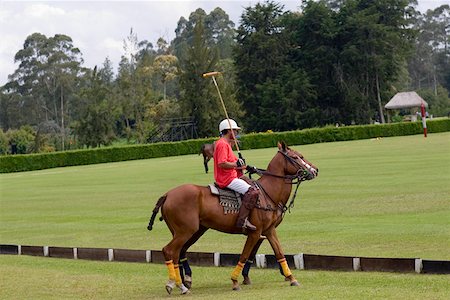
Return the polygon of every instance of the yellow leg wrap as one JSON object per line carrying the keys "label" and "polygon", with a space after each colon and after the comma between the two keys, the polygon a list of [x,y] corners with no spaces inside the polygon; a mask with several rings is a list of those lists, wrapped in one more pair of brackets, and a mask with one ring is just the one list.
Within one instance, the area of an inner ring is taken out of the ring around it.
{"label": "yellow leg wrap", "polygon": [[179,266],[178,264],[174,264],[175,280],[177,286],[180,286],[182,282],[181,277],[179,270]]}
{"label": "yellow leg wrap", "polygon": [[238,262],[237,266],[236,266],[231,275],[231,279],[234,280],[238,280],[238,278],[241,273],[244,266],[244,264],[240,262]]}
{"label": "yellow leg wrap", "polygon": [[174,280],[176,279],[176,275],[174,267],[173,260],[169,260],[171,261],[166,261],[165,263],[168,269],[169,277],[170,280]]}
{"label": "yellow leg wrap", "polygon": [[277,261],[280,263],[280,264],[282,268],[283,273],[285,277],[288,277],[292,275],[292,273],[289,267],[288,266],[286,259],[287,258],[284,258]]}

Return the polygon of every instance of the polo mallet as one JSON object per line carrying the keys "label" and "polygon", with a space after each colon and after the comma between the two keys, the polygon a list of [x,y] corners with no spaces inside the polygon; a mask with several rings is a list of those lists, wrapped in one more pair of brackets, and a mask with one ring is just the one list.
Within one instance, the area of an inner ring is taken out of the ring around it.
{"label": "polo mallet", "polygon": [[232,129],[231,123],[228,115],[227,110],[222,97],[217,83],[215,77],[216,76],[220,74],[221,73],[216,71],[214,72],[210,72],[202,74],[203,78],[211,77],[217,90],[221,104],[225,114],[226,118],[228,122],[229,127],[231,131],[233,138],[238,154],[239,158],[243,159],[242,155],[239,148],[238,143],[234,134],[234,132]]}

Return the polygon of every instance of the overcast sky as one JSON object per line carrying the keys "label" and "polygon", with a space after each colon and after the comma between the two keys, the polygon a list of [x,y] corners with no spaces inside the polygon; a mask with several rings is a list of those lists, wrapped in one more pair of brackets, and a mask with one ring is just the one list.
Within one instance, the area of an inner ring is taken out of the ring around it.
{"label": "overcast sky", "polygon": [[[221,7],[230,17],[237,26],[244,7],[251,6],[258,2],[252,0],[200,1],[176,0],[154,1],[13,1],[0,0],[0,86],[6,84],[8,75],[13,73],[17,66],[14,62],[14,55],[22,48],[26,37],[33,33],[38,32],[50,37],[56,34],[64,34],[72,37],[74,46],[79,48],[83,54],[84,66],[92,68],[96,65],[101,66],[108,56],[116,69],[123,51],[123,41],[129,34],[131,27],[137,35],[139,40],[148,40],[155,45],[158,38],[162,37],[169,41],[174,38],[174,31],[181,16],[188,18],[191,13],[201,6],[207,14],[217,7]],[[423,11],[437,7],[443,4],[450,4],[450,0],[419,0],[418,10]],[[284,5],[286,10],[294,11],[299,10],[301,0],[275,1]]]}

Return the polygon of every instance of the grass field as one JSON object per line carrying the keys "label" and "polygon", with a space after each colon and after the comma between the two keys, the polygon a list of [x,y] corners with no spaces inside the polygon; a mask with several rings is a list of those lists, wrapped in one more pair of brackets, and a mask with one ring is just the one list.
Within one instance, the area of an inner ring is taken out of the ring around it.
{"label": "grass field", "polygon": [[[320,176],[313,181],[302,183],[294,208],[279,227],[278,233],[286,254],[306,253],[334,255],[381,257],[416,257],[450,260],[450,133],[430,134],[426,140],[420,135],[413,136],[308,145],[294,147],[320,168]],[[148,219],[158,197],[173,186],[188,182],[204,185],[213,181],[212,174],[204,174],[201,157],[195,155],[55,169],[0,175],[0,244],[10,244],[141,249],[160,250],[169,240],[170,235],[164,223],[157,222],[152,232],[146,230]],[[0,256],[0,298],[7,299],[128,299],[167,298],[163,286],[167,278],[165,267],[161,265],[92,262],[19,256]],[[293,271],[303,285],[300,289],[288,287],[276,270],[252,270],[254,286],[244,288],[238,296],[242,299],[271,299],[281,295],[284,299],[311,298],[318,299],[333,298],[448,299],[450,295],[450,277],[408,274]],[[231,268],[194,268],[195,299],[207,298],[228,299],[232,297],[229,278]],[[245,237],[224,234],[210,231],[190,250],[195,251],[240,253]],[[242,151],[249,164],[264,168],[275,154],[276,148]],[[272,254],[266,241],[261,248],[260,253]]]}
{"label": "grass field", "polygon": [[[321,169],[317,179],[302,184],[294,208],[279,227],[279,237],[287,254],[306,253],[336,255],[390,257],[417,257],[429,259],[450,259],[450,133],[432,134],[426,139],[419,135],[414,136],[294,146]],[[156,201],[165,191],[177,185],[190,182],[202,185],[213,181],[213,174],[204,174],[201,157],[194,155],[176,157],[62,168],[0,175],[1,184],[0,243],[8,244],[145,249],[160,250],[169,240],[170,235],[164,223],[157,221],[152,232],[145,230],[149,217]],[[239,253],[245,236],[228,235],[210,231],[192,247],[192,251],[223,252]],[[273,148],[242,152],[250,164],[265,168],[277,151]],[[263,243],[261,253],[273,253],[267,243]]]}
{"label": "grass field", "polygon": [[169,297],[163,287],[167,279],[167,271],[164,265],[109,262],[101,262],[2,255],[0,259],[0,299],[132,299],[213,299],[217,300],[239,298],[237,299],[409,299],[450,299],[450,280],[448,275],[398,274],[390,273],[356,272],[292,271],[302,286],[293,288],[286,283],[276,270],[255,269],[250,272],[254,283],[250,286],[241,286],[242,290],[237,292],[231,290],[231,282],[229,278],[232,268],[202,267],[194,267],[194,283],[191,295],[180,297],[177,290]]}

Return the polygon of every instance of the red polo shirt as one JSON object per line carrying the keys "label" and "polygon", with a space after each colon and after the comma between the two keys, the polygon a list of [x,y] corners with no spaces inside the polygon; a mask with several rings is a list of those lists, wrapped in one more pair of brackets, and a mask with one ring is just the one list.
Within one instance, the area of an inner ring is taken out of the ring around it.
{"label": "red polo shirt", "polygon": [[220,164],[226,162],[236,162],[238,159],[233,152],[231,147],[225,138],[220,138],[215,144],[214,157],[213,155],[214,161],[214,176],[215,180],[219,187],[223,188],[229,185],[233,179],[238,178],[239,175],[242,175],[242,171],[238,171],[235,169],[225,169],[218,166]]}

